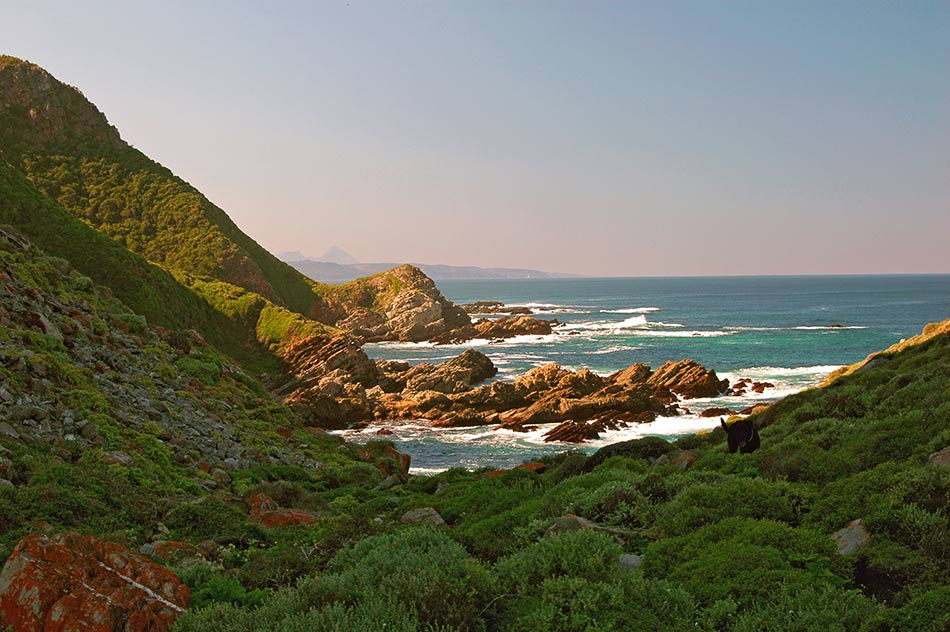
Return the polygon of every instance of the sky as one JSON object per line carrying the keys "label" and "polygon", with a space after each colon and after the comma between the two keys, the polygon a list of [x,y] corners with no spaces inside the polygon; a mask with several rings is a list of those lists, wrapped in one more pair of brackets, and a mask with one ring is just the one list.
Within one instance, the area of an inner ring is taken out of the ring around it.
{"label": "sky", "polygon": [[295,250],[315,256],[336,244],[363,262],[399,262],[527,268],[603,276],[950,272],[950,2],[732,1],[631,2],[441,1],[208,2],[171,0],[149,3],[0,0],[0,52],[31,60],[80,90],[118,127],[124,139],[193,184],[271,252]]}

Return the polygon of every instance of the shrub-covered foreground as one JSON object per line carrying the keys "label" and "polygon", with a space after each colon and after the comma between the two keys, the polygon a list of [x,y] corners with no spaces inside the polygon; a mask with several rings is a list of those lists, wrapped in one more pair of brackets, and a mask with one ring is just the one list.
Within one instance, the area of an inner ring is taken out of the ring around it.
{"label": "shrub-covered foreground", "polygon": [[[568,454],[548,459],[545,473],[516,470],[498,478],[456,469],[383,491],[370,490],[366,482],[327,488],[307,479],[280,483],[288,503],[317,502],[323,519],[312,527],[278,535],[264,532],[216,563],[185,575],[200,598],[177,624],[177,630],[737,630],[902,630],[941,631],[950,627],[950,469],[928,461],[929,455],[950,444],[950,336],[945,335],[888,357],[877,366],[782,401],[758,417],[764,447],[752,455],[728,455],[722,431],[681,439],[677,445],[700,457],[690,469],[651,465],[658,441],[651,438],[589,469],[584,455]],[[870,543],[852,555],[841,556],[830,534],[859,517],[871,535]],[[405,526],[398,520],[405,510],[433,506],[448,523],[439,527]],[[582,530],[545,534],[557,517],[575,512],[611,531]],[[643,556],[638,569],[619,563],[624,554]],[[208,590],[223,581],[231,590]]]}

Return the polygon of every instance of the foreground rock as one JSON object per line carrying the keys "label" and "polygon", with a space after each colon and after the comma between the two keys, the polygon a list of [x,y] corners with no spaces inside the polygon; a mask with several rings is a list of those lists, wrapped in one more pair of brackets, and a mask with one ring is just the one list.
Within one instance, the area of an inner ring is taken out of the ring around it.
{"label": "foreground rock", "polygon": [[832,534],[832,538],[836,543],[838,551],[841,555],[850,555],[870,544],[871,534],[864,528],[862,519],[857,519],[850,522],[847,527],[841,529]]}
{"label": "foreground rock", "polygon": [[420,524],[436,526],[441,526],[446,524],[443,519],[433,507],[424,507],[408,511],[399,519],[406,524]]}
{"label": "foreground rock", "polygon": [[171,571],[120,545],[73,533],[52,536],[36,535],[25,537],[15,548],[0,574],[0,627],[9,626],[17,632],[60,632],[79,630],[102,632],[121,631],[130,632],[167,630],[187,607],[190,596],[189,589]]}

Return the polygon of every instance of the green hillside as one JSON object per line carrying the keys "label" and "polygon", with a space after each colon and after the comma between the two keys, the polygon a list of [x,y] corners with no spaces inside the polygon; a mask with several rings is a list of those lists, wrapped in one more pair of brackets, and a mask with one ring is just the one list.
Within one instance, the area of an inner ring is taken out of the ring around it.
{"label": "green hillside", "polygon": [[277,357],[267,349],[287,341],[275,339],[275,332],[299,336],[332,330],[242,288],[218,280],[193,276],[177,271],[173,274],[133,253],[64,210],[36,189],[29,180],[0,159],[0,224],[12,225],[46,253],[63,259],[98,284],[109,289],[134,312],[145,317],[150,324],[168,328],[197,330],[221,351],[257,370],[271,370],[277,367]]}
{"label": "green hillside", "polygon": [[131,250],[163,266],[232,283],[306,315],[315,304],[310,280],[254,242],[220,209],[187,183],[120,139],[118,131],[108,123],[105,116],[77,90],[58,81],[42,68],[10,56],[0,57],[0,154],[30,179],[36,188],[73,214]]}
{"label": "green hillside", "polygon": [[[931,454],[950,446],[950,335],[941,334],[895,353],[877,366],[837,380],[832,386],[791,396],[757,416],[763,447],[750,455],[728,454],[721,429],[668,444],[654,437],[630,442],[605,461],[571,453],[545,460],[545,473],[517,469],[497,478],[457,469],[384,491],[354,491],[346,502],[337,495],[324,514],[329,525],[349,520],[356,545],[339,549],[339,531],[319,528],[298,533],[293,541],[298,550],[319,549],[321,560],[305,565],[285,559],[305,579],[275,591],[256,607],[202,601],[176,625],[180,631],[303,630],[586,630],[885,631],[943,631],[950,625],[950,466]],[[830,535],[859,518],[870,537],[866,545],[844,556]],[[446,521],[446,526],[405,526],[399,519],[407,510],[430,506]],[[599,527],[546,534],[565,513],[583,516]],[[188,577],[198,594],[209,598],[212,572]],[[685,470],[663,454],[687,450],[698,459]],[[643,556],[635,571],[620,565],[621,555]],[[246,588],[262,585],[249,577],[240,580]],[[277,558],[271,558],[268,572],[276,573]],[[308,480],[294,484],[312,490]]]}

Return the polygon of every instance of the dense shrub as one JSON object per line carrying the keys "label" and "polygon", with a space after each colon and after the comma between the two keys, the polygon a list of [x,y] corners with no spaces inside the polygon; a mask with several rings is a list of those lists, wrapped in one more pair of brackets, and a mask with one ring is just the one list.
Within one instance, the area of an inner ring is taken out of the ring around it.
{"label": "dense shrub", "polygon": [[669,579],[682,586],[695,596],[701,605],[707,606],[718,600],[731,599],[741,606],[768,599],[783,586],[804,587],[826,585],[836,586],[845,583],[849,575],[848,565],[838,555],[830,538],[826,535],[772,521],[736,517],[703,527],[687,535],[659,540],[647,549],[643,567],[645,576]]}
{"label": "dense shrub", "polygon": [[679,630],[689,628],[694,608],[689,595],[665,582],[646,580],[619,566],[620,547],[608,536],[588,529],[550,536],[500,561],[495,568],[499,593],[493,616],[493,629],[529,631],[616,630],[622,629]]}
{"label": "dense shrub", "polygon": [[486,570],[469,558],[464,549],[444,534],[428,528],[412,528],[365,539],[352,548],[340,552],[331,562],[323,574],[303,579],[295,588],[281,590],[258,610],[244,611],[231,607],[220,606],[183,617],[178,624],[178,630],[247,630],[266,629],[285,630],[324,629],[355,630],[388,629],[390,624],[403,630],[441,628],[472,630],[484,628],[480,616],[489,600],[489,578]]}
{"label": "dense shrub", "polygon": [[857,591],[836,589],[826,585],[802,588],[784,588],[770,598],[754,604],[737,615],[732,632],[848,632],[859,630],[864,622],[877,612],[878,606]]}
{"label": "dense shrub", "polygon": [[798,525],[807,502],[803,488],[781,481],[771,482],[759,479],[736,478],[714,484],[704,484],[691,486],[680,493],[669,503],[664,506],[656,526],[670,536],[685,535],[705,525],[715,523],[725,518],[735,516],[768,519]]}

